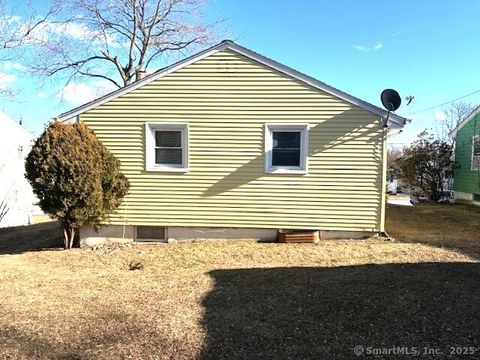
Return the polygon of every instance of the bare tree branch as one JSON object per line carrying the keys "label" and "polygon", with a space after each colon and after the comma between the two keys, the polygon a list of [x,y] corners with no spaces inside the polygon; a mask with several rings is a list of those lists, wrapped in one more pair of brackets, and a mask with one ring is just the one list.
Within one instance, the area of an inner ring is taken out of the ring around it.
{"label": "bare tree branch", "polygon": [[442,113],[443,118],[437,119],[438,123],[436,129],[435,128],[437,137],[443,141],[447,142],[452,144],[454,140],[449,137],[450,132],[463,120],[474,110],[476,106],[464,101],[458,101],[451,104],[447,107],[443,108]]}
{"label": "bare tree branch", "polygon": [[[55,18],[56,23],[62,25],[45,27],[48,31],[48,44],[42,47],[41,62],[34,65],[35,71],[46,76],[59,75],[103,78],[120,87],[125,86],[142,78],[148,67],[163,56],[177,52],[192,50],[196,47],[208,45],[213,41],[212,31],[218,23],[206,24],[200,11],[203,5],[202,0],[63,0],[61,16]],[[96,68],[87,70],[94,63]]]}
{"label": "bare tree branch", "polygon": [[[33,34],[47,22],[57,11],[54,7],[47,7],[45,3],[43,8],[50,9],[41,14],[35,11],[30,7],[30,3],[27,3],[27,8],[23,10],[23,17],[19,16],[13,2],[11,3],[4,0],[0,0],[0,62],[14,60],[18,60],[22,58],[26,49],[33,44]],[[11,98],[18,92],[4,85],[0,89],[0,96]]]}

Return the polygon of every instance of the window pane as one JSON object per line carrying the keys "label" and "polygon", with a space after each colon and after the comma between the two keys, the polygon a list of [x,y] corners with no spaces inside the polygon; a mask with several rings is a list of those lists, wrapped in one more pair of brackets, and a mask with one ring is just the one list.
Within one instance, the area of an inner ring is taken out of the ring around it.
{"label": "window pane", "polygon": [[156,149],[155,154],[155,163],[157,164],[178,165],[182,165],[182,149]]}
{"label": "window pane", "polygon": [[273,132],[273,149],[281,149],[279,148],[288,149],[300,149],[301,136],[301,132],[282,132]]}
{"label": "window pane", "polygon": [[155,145],[158,147],[181,147],[181,131],[165,131],[161,130],[163,131],[155,131]]}
{"label": "window pane", "polygon": [[165,238],[165,227],[155,226],[137,226],[137,239],[142,240],[142,239],[151,240],[164,240]]}
{"label": "window pane", "polygon": [[272,149],[272,166],[300,166],[300,150],[282,149]]}
{"label": "window pane", "polygon": [[480,155],[475,155],[474,157],[473,155],[472,162],[472,169],[477,170],[479,170],[480,168]]}
{"label": "window pane", "polygon": [[476,155],[480,155],[480,137],[476,137],[475,139],[474,137],[473,148],[473,154]]}
{"label": "window pane", "polygon": [[273,139],[272,154],[272,166],[300,166],[300,156],[301,136],[301,132],[297,132],[275,131],[272,135]]}

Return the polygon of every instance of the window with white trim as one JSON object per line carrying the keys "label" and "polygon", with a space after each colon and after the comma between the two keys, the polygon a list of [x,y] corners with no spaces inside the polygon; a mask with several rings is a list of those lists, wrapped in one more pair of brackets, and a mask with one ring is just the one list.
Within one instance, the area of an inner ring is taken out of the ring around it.
{"label": "window with white trim", "polygon": [[303,174],[307,172],[308,140],[308,124],[266,124],[265,129],[265,172],[270,173],[298,173]]}
{"label": "window with white trim", "polygon": [[472,171],[476,171],[480,170],[480,135],[474,135],[472,138],[472,156],[471,169]]}
{"label": "window with white trim", "polygon": [[147,123],[145,131],[146,133],[145,145],[146,157],[146,171],[169,171],[184,172],[188,171],[188,124],[172,123]]}

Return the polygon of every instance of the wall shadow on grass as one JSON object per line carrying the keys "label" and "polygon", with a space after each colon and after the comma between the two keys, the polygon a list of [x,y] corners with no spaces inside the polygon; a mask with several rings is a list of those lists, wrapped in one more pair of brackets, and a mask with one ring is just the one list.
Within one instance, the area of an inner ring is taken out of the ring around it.
{"label": "wall shadow on grass", "polygon": [[[206,337],[200,359],[233,359],[356,359],[353,349],[356,345],[378,347],[406,346],[415,347],[438,347],[449,354],[449,346],[479,346],[480,320],[480,263],[416,263],[351,266],[326,268],[282,268],[260,269],[216,270],[209,273],[215,281],[215,287],[204,300],[205,315],[203,321]],[[452,358],[445,355],[434,358]]]}
{"label": "wall shadow on grass", "polygon": [[59,248],[63,248],[63,231],[60,225],[56,220],[49,222],[31,225],[6,228],[0,228],[0,255],[7,254],[17,254],[30,251],[51,250]]}

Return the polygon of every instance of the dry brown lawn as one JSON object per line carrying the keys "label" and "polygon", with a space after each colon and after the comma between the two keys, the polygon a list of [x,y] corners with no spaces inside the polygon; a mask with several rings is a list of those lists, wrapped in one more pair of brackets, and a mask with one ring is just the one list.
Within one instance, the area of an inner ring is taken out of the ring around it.
{"label": "dry brown lawn", "polygon": [[[398,240],[324,241],[319,245],[240,242],[209,242],[168,245],[130,245],[63,251],[57,248],[62,243],[57,226],[52,223],[0,231],[0,358],[109,359],[218,359],[304,359],[352,359],[354,346],[388,347],[397,346],[440,348],[443,353],[435,358],[472,358],[480,356],[480,349],[476,348],[476,355],[450,356],[450,346],[479,346],[480,320],[480,211],[461,205],[450,206],[424,205],[412,208],[388,207],[388,231]],[[131,261],[143,263],[143,270],[128,270]]]}

